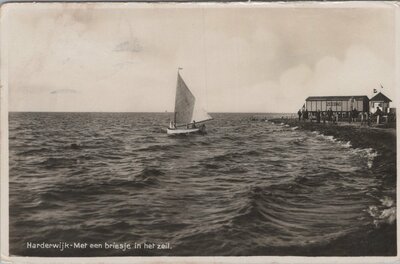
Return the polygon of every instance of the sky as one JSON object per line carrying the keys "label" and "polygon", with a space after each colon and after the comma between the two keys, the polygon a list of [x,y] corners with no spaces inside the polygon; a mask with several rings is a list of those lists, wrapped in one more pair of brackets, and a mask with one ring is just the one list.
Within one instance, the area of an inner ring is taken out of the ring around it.
{"label": "sky", "polygon": [[303,104],[306,97],[321,95],[366,95],[371,98],[374,88],[381,91],[395,102],[395,12],[392,5],[377,5],[373,8],[335,6],[328,8],[310,4],[302,6],[283,5],[207,5],[139,4],[42,3],[38,4],[8,4],[2,7],[2,36],[8,44],[8,62],[7,67],[10,111],[84,111],[107,112],[156,112],[173,111],[178,67],[182,67],[181,74],[198,101],[208,112],[296,112]]}

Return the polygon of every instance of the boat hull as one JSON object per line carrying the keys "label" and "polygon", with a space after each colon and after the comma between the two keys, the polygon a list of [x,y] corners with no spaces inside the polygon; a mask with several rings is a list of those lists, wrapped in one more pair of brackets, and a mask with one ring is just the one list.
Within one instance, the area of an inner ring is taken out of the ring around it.
{"label": "boat hull", "polygon": [[204,134],[206,131],[204,129],[198,128],[188,128],[190,129],[184,128],[179,128],[173,129],[167,128],[167,134],[170,135],[180,135],[197,134]]}

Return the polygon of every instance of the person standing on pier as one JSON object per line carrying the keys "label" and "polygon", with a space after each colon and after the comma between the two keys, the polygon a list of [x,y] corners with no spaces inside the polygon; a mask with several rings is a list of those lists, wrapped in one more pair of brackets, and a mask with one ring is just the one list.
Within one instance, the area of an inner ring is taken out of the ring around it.
{"label": "person standing on pier", "polygon": [[333,112],[331,108],[328,110],[328,121],[333,122]]}
{"label": "person standing on pier", "polygon": [[317,123],[320,123],[321,118],[321,114],[320,110],[317,110],[316,117],[316,118]]}
{"label": "person standing on pier", "polygon": [[377,123],[380,124],[382,122],[383,112],[378,106],[377,109],[374,115],[375,115],[377,119]]}
{"label": "person standing on pier", "polygon": [[351,121],[356,122],[357,121],[358,113],[357,109],[355,107],[352,112],[352,118],[353,120]]}

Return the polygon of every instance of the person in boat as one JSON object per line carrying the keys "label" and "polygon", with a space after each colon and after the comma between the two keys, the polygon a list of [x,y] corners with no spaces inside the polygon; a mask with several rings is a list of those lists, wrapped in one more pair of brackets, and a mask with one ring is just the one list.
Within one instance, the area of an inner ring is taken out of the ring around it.
{"label": "person in boat", "polygon": [[197,121],[193,120],[192,128],[196,128],[196,122]]}

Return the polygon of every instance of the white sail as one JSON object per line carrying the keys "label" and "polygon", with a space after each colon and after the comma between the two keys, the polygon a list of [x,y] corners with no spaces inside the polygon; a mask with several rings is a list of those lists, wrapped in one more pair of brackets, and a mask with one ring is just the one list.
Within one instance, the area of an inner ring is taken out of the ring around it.
{"label": "white sail", "polygon": [[178,71],[178,77],[176,90],[175,105],[175,115],[174,119],[176,124],[186,124],[191,123],[192,119],[195,102],[195,98],[194,96],[188,88]]}
{"label": "white sail", "polygon": [[175,102],[175,117],[174,119],[176,124],[186,124],[193,123],[194,120],[196,123],[212,119],[212,117],[200,106],[196,103],[196,99],[189,89],[184,81],[178,71],[178,76],[176,93]]}
{"label": "white sail", "polygon": [[194,109],[191,122],[195,121],[196,123],[201,122],[208,120],[211,120],[212,118],[207,112],[196,103]]}

